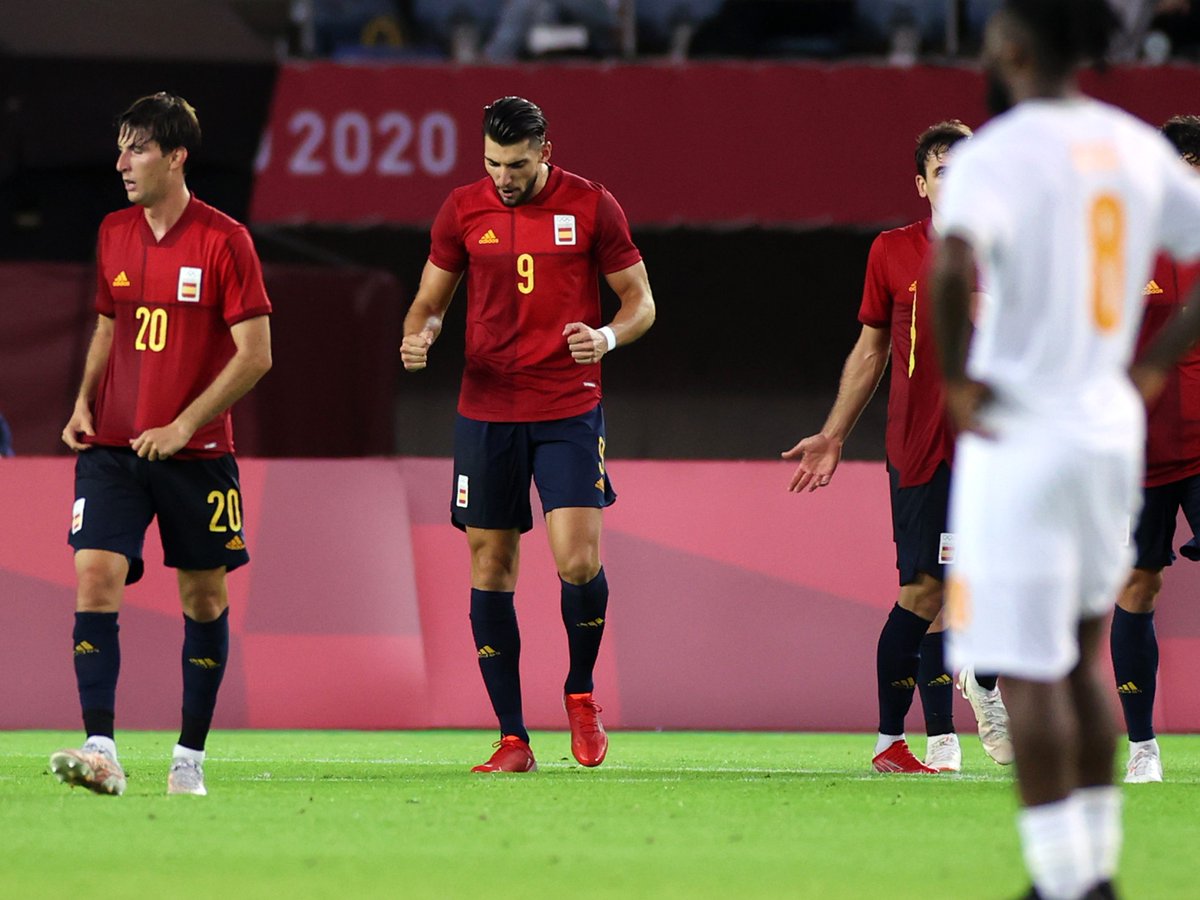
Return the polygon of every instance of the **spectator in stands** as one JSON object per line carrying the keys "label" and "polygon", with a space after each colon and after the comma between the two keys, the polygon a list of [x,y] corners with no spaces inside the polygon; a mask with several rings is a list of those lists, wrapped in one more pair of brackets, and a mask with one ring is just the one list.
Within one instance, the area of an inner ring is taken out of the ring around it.
{"label": "spectator in stands", "polygon": [[645,41],[652,46],[665,47],[673,59],[684,59],[688,57],[692,40],[696,32],[703,24],[717,15],[724,4],[724,0],[637,0],[635,11],[639,34],[639,45]]}
{"label": "spectator in stands", "polygon": [[[601,56],[611,55],[616,49],[616,19],[613,7],[607,0],[506,0],[494,30],[484,50],[484,57],[493,61],[513,60],[527,53],[537,54],[549,50],[568,50],[589,51]],[[575,26],[574,33],[554,28],[546,38],[551,42],[540,46],[535,42],[540,29],[555,26]]]}

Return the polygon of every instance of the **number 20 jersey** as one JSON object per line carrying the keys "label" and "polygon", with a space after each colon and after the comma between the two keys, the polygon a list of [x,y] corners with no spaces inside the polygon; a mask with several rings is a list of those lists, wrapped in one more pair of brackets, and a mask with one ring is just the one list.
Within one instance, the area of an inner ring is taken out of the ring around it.
{"label": "number 20 jersey", "polygon": [[[97,249],[96,312],[113,319],[113,345],[92,406],[96,434],[89,443],[126,447],[140,432],[167,425],[213,382],[236,352],[229,328],[244,320],[271,313],[258,258],[246,227],[193,196],[179,219],[160,241],[156,240],[139,205],[107,215],[100,227]],[[230,410],[226,410],[196,431],[179,458],[212,458],[234,451]]]}
{"label": "number 20 jersey", "polygon": [[433,226],[429,260],[442,270],[467,273],[466,356],[458,409],[463,416],[482,421],[524,422],[560,419],[580,414],[594,407],[601,398],[600,364],[580,365],[572,359],[562,332],[566,324],[580,321],[596,329],[602,325],[598,277],[628,268],[641,260],[621,207],[605,188],[553,166],[542,190],[528,202],[511,208],[502,203],[489,176],[453,191],[441,207]]}

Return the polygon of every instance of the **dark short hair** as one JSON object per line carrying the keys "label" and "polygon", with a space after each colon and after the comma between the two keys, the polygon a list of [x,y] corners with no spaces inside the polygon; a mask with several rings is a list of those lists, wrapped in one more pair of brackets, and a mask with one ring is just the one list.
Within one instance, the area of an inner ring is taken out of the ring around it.
{"label": "dark short hair", "polygon": [[939,122],[925,129],[916,139],[915,159],[917,175],[926,176],[926,165],[929,159],[945,153],[959,141],[970,137],[974,132],[959,119],[951,119]]}
{"label": "dark short hair", "polygon": [[547,123],[542,110],[535,104],[523,98],[514,96],[507,96],[496,100],[484,108],[483,127],[484,136],[490,138],[501,146],[512,146],[527,139],[536,145],[544,142],[546,138]]}
{"label": "dark short hair", "polygon": [[160,92],[138,99],[116,119],[118,133],[128,130],[142,133],[157,142],[164,154],[180,147],[184,148],[190,153],[199,148],[201,141],[201,131],[195,109],[184,98],[165,92]]}
{"label": "dark short hair", "polygon": [[1200,116],[1194,115],[1178,115],[1167,120],[1161,127],[1161,132],[1174,146],[1181,157],[1191,165],[1200,164]]}
{"label": "dark short hair", "polygon": [[1120,26],[1117,16],[1107,0],[1007,0],[1001,9],[1025,25],[1034,43],[1034,50],[1039,68],[1048,75],[1059,77],[1069,74],[1078,64],[1085,62],[1103,62],[1113,36]]}

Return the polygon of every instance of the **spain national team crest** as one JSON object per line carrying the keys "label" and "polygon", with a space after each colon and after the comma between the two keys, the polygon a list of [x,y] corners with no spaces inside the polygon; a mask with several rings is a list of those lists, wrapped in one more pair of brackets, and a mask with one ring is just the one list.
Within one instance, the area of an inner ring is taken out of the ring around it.
{"label": "spain national team crest", "polygon": [[195,267],[180,267],[179,272],[177,296],[177,300],[181,302],[200,302],[201,281],[202,269]]}
{"label": "spain national team crest", "polygon": [[555,215],[554,219],[555,237],[555,244],[560,246],[567,245],[574,245],[577,243],[576,236],[576,220],[574,215]]}

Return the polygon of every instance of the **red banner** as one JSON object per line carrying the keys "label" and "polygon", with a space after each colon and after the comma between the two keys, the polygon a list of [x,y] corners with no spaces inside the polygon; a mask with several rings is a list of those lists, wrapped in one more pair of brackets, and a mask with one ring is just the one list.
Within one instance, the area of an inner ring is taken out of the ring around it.
{"label": "red banner", "polygon": [[[911,219],[924,212],[914,188],[913,138],[928,124],[953,116],[977,127],[985,117],[981,76],[967,69],[729,63],[691,66],[614,66],[592,65],[499,67],[399,66],[371,67],[322,63],[283,67],[262,149],[251,217],[256,223],[294,222],[429,224],[449,190],[483,175],[480,127],[483,106],[499,96],[516,93],[538,102],[548,115],[555,162],[612,189],[634,225],[780,225],[879,224]],[[1122,69],[1089,80],[1088,87],[1157,124],[1172,114],[1196,111],[1200,70],[1177,68]]]}

